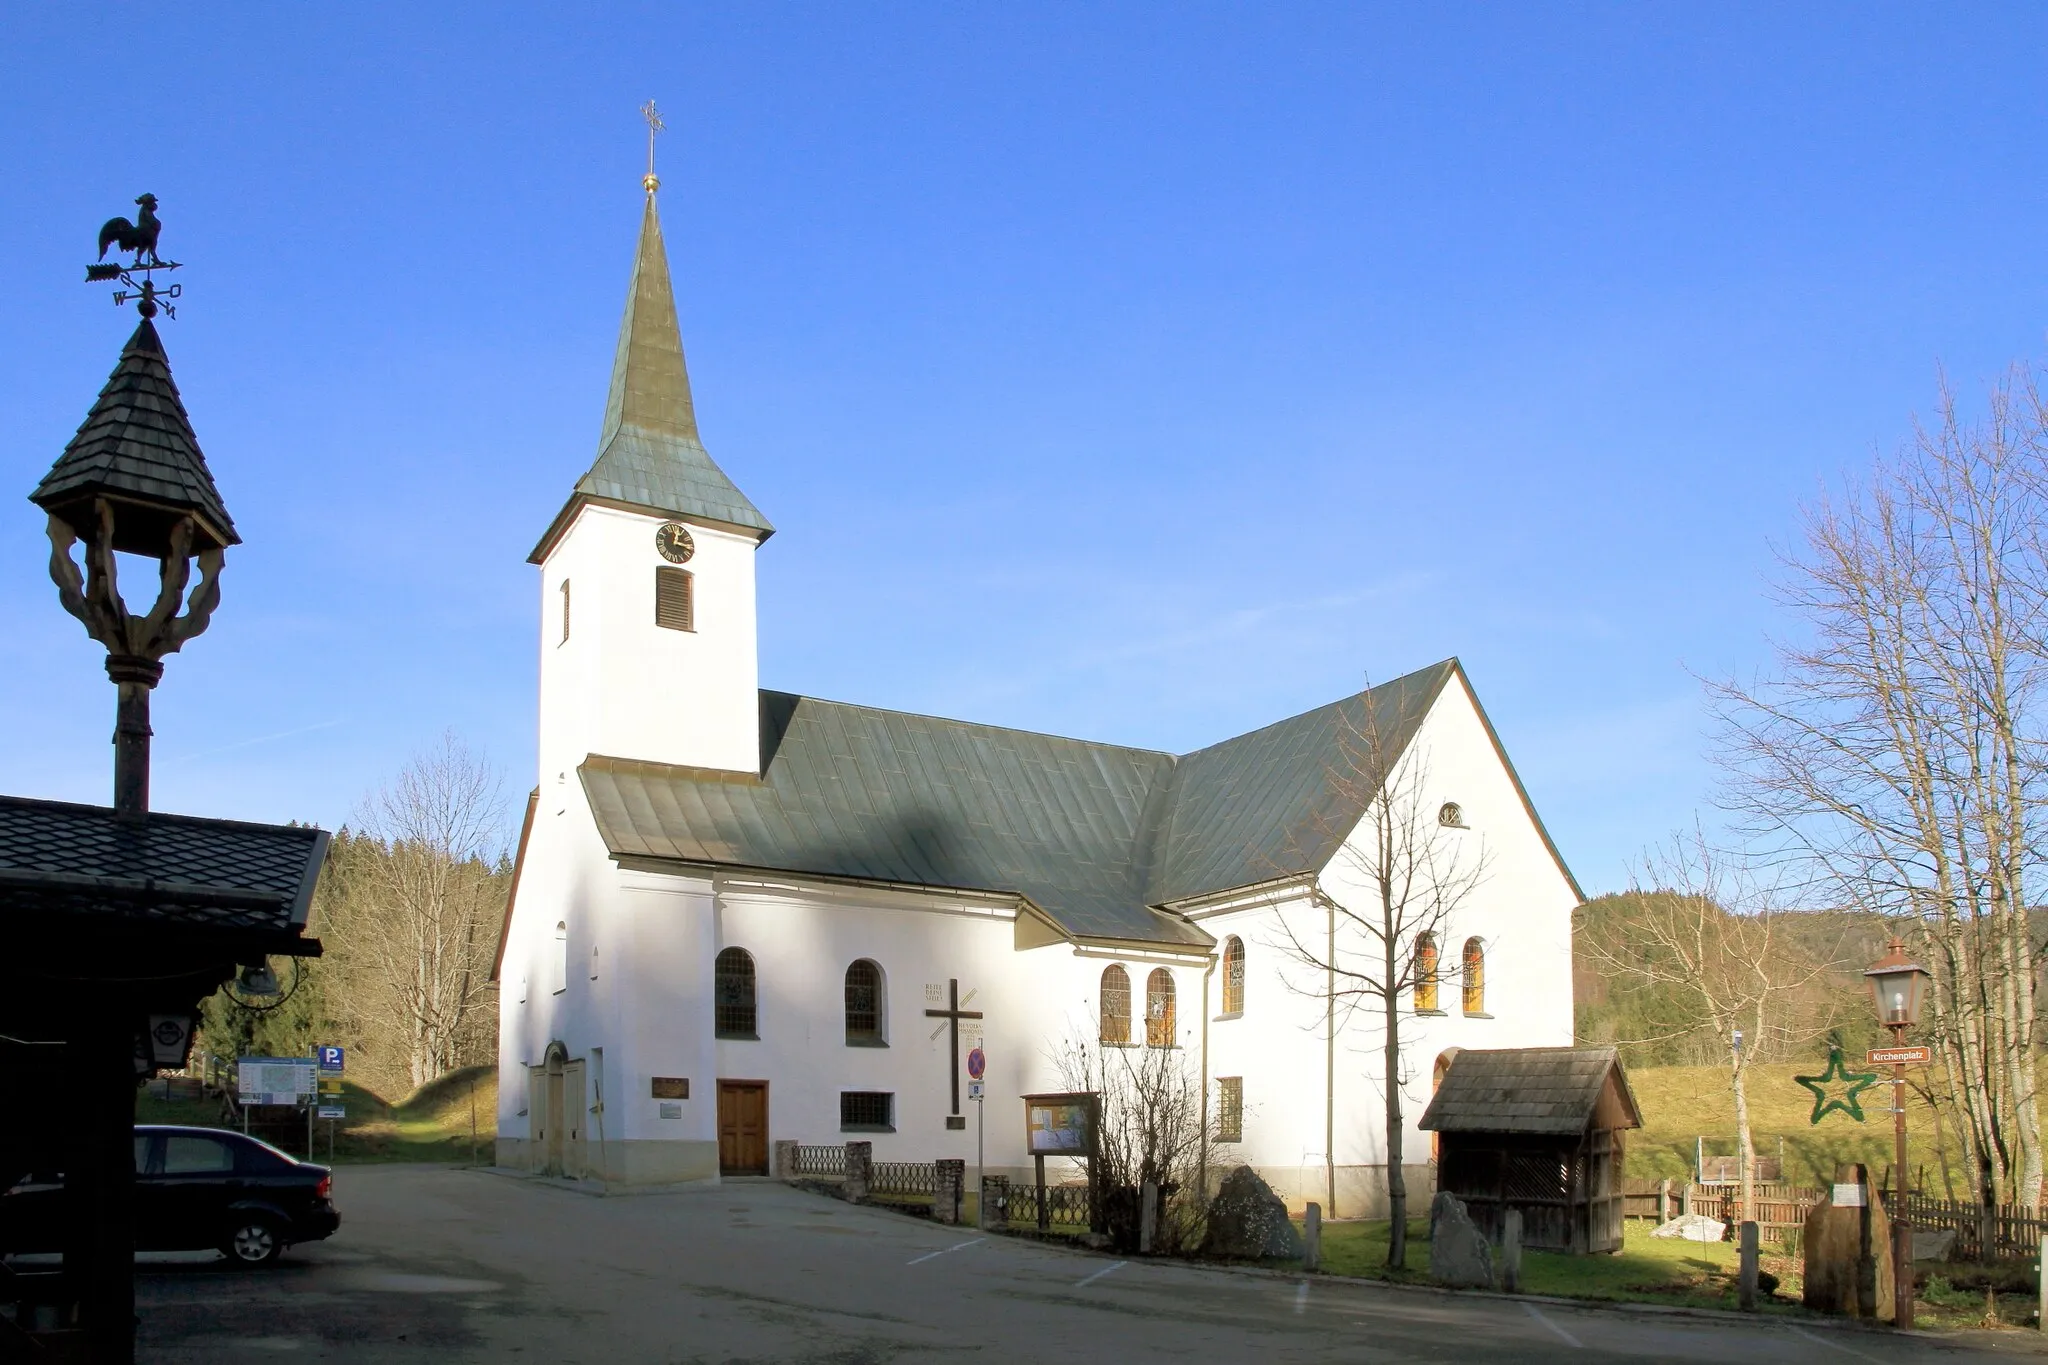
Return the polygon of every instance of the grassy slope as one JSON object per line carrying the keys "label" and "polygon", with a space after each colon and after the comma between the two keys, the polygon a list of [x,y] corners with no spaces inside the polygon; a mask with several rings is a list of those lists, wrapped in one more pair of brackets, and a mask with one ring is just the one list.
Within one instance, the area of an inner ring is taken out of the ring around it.
{"label": "grassy slope", "polygon": [[[1880,1175],[1893,1163],[1893,1135],[1887,1068],[1884,1082],[1862,1094],[1865,1121],[1859,1125],[1840,1113],[1829,1114],[1818,1126],[1811,1124],[1812,1094],[1794,1082],[1795,1074],[1816,1074],[1825,1068],[1822,1062],[1760,1066],[1752,1067],[1747,1084],[1753,1137],[1759,1155],[1774,1156],[1783,1136],[1787,1180],[1802,1185],[1830,1183],[1837,1163],[1861,1160]],[[1629,1076],[1646,1124],[1628,1137],[1627,1174],[1632,1177],[1685,1179],[1692,1171],[1695,1135],[1705,1136],[1709,1155],[1729,1155],[1735,1151],[1733,1104],[1725,1070],[1712,1067],[1663,1067],[1632,1070]],[[1930,1190],[1942,1190],[1933,1113],[1909,1088],[1907,1111],[1912,1166],[1925,1168]],[[1960,1171],[1950,1138],[1949,1162]]]}
{"label": "grassy slope", "polygon": [[[471,1158],[471,1100],[474,1093],[478,1156],[485,1165],[493,1160],[497,1073],[493,1067],[481,1066],[450,1073],[394,1105],[367,1090],[343,1080],[343,1101],[349,1116],[335,1125],[333,1149],[336,1162],[385,1161],[469,1162]],[[137,1121],[229,1127],[218,1102],[173,1103],[140,1094],[137,1101]],[[251,1131],[295,1155],[305,1152],[305,1119],[293,1116],[273,1123],[253,1122]],[[314,1159],[326,1161],[329,1149],[328,1122],[316,1122]]]}

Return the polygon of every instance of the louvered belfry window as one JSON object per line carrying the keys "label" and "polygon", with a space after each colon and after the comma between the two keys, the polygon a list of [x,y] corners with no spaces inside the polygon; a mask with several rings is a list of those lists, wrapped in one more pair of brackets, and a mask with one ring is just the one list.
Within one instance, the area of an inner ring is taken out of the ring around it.
{"label": "louvered belfry window", "polygon": [[694,609],[693,576],[688,570],[670,566],[657,566],[656,625],[662,628],[694,632]]}

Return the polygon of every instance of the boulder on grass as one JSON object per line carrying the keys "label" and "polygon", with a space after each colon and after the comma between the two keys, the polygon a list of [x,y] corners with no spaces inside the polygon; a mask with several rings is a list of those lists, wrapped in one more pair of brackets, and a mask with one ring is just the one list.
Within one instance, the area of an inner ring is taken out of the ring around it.
{"label": "boulder on grass", "polygon": [[1301,1238],[1289,1219],[1285,1203],[1250,1166],[1239,1166],[1227,1175],[1208,1209],[1207,1226],[1199,1254],[1205,1257],[1250,1260],[1297,1258],[1302,1254]]}
{"label": "boulder on grass", "polygon": [[1492,1246],[1472,1221],[1464,1203],[1448,1192],[1439,1191],[1431,1207],[1430,1276],[1436,1283],[1454,1287],[1495,1289],[1496,1280]]}
{"label": "boulder on grass", "polygon": [[1727,1224],[1702,1214],[1692,1213],[1672,1219],[1656,1227],[1651,1234],[1654,1238],[1679,1239],[1707,1243],[1725,1241],[1727,1236]]}

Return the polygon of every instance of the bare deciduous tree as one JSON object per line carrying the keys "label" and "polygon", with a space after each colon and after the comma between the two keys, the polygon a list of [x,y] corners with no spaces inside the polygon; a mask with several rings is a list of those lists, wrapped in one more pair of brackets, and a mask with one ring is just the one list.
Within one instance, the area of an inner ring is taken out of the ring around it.
{"label": "bare deciduous tree", "polygon": [[1610,932],[1584,942],[1582,949],[1620,990],[1672,988],[1692,1006],[1685,1030],[1708,1030],[1727,1069],[1736,1125],[1742,1218],[1753,1218],[1755,1157],[1746,1086],[1749,1065],[1793,1037],[1810,1037],[1814,1023],[1795,1014],[1807,989],[1836,965],[1799,950],[1778,933],[1779,908],[1741,864],[1721,857],[1697,830],[1654,855],[1629,895],[1611,913]]}
{"label": "bare deciduous tree", "polygon": [[1118,1207],[1107,1208],[1112,1234],[1128,1244],[1136,1237],[1134,1195],[1152,1181],[1167,1195],[1182,1193],[1192,1196],[1169,1200],[1162,1210],[1153,1250],[1165,1252],[1192,1249],[1200,1230],[1200,1192],[1193,1189],[1204,1146],[1201,1081],[1183,1048],[1103,1044],[1074,1031],[1056,1047],[1051,1058],[1062,1083],[1072,1091],[1097,1093],[1100,1106],[1095,1153],[1097,1188],[1112,1204],[1131,1203],[1131,1213],[1120,1219]]}
{"label": "bare deciduous tree", "polygon": [[[1409,1079],[1401,1049],[1403,1005],[1420,988],[1426,998],[1438,990],[1454,917],[1488,874],[1483,848],[1431,794],[1428,757],[1411,743],[1403,750],[1388,733],[1368,689],[1357,720],[1340,725],[1337,759],[1326,772],[1332,791],[1364,812],[1354,829],[1328,832],[1341,839],[1335,857],[1316,877],[1310,903],[1321,912],[1320,934],[1305,920],[1282,914],[1279,947],[1295,962],[1323,976],[1319,988],[1295,985],[1321,998],[1330,1040],[1354,1016],[1379,1029],[1388,1202],[1392,1222],[1387,1265],[1405,1267],[1407,1216],[1402,1088]],[[1325,1191],[1334,1213],[1335,1190]]]}
{"label": "bare deciduous tree", "polygon": [[1802,550],[1785,558],[1779,593],[1808,629],[1807,639],[1778,644],[1774,679],[1715,685],[1733,804],[1753,818],[1752,830],[1809,870],[1814,898],[1899,919],[1936,977],[1929,1021],[1982,1201],[2040,1204],[2042,1157],[2034,1068],[2036,951],[2028,921],[2026,882],[2038,866],[2043,788],[2041,690],[2047,654],[2048,409],[2032,375],[2018,372],[1993,388],[1984,420],[1967,421],[1944,384],[1935,421],[1844,497],[1807,508]]}
{"label": "bare deciduous tree", "polygon": [[506,893],[497,838],[500,804],[498,779],[485,761],[448,734],[436,749],[416,756],[392,783],[367,799],[358,816],[357,841],[366,844],[327,905],[328,968],[338,982],[333,997],[358,1035],[398,1035],[405,1080],[416,1088],[461,1065],[489,1054],[493,988],[488,981],[492,948]]}

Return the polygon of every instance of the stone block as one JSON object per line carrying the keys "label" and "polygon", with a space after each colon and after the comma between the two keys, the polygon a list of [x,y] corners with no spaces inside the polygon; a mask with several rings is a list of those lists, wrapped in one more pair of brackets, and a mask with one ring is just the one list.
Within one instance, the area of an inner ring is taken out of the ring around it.
{"label": "stone block", "polygon": [[1199,1254],[1208,1257],[1255,1260],[1300,1257],[1302,1243],[1288,1216],[1285,1203],[1250,1166],[1238,1166],[1225,1177],[1208,1211],[1207,1226]]}
{"label": "stone block", "polygon": [[955,1226],[962,1221],[964,1205],[965,1159],[938,1159],[936,1164],[933,1211],[934,1222]]}
{"label": "stone block", "polygon": [[1871,1186],[1864,1166],[1841,1166],[1829,1194],[1810,1211],[1803,1230],[1804,1306],[1813,1311],[1870,1319],[1890,1319],[1894,1311],[1894,1293],[1890,1226],[1878,1191]]}
{"label": "stone block", "polygon": [[872,1141],[850,1141],[845,1144],[843,1196],[849,1202],[862,1203],[868,1198],[872,1177]]}
{"label": "stone block", "polygon": [[1431,1207],[1430,1276],[1437,1283],[1454,1287],[1496,1289],[1493,1247],[1472,1221],[1464,1203],[1448,1192],[1438,1192]]}
{"label": "stone block", "polygon": [[773,1170],[776,1178],[786,1180],[795,1178],[797,1174],[797,1156],[799,1144],[796,1140],[777,1139],[773,1144]]}

